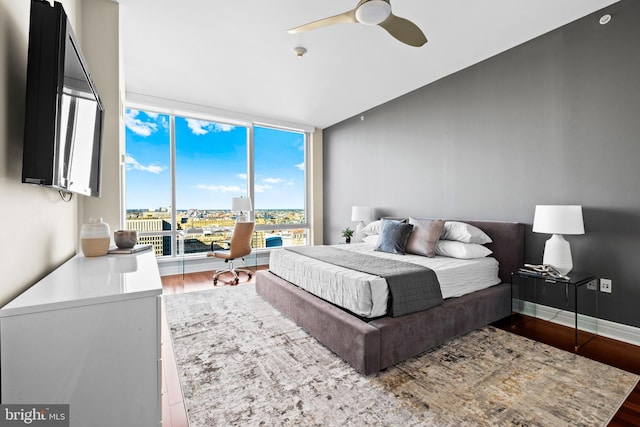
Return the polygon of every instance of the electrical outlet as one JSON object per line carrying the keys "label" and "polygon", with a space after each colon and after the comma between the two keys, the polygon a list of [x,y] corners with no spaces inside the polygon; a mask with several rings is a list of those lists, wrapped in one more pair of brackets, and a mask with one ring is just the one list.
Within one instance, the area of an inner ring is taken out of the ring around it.
{"label": "electrical outlet", "polygon": [[600,281],[600,291],[603,292],[608,293],[612,293],[612,280],[610,279],[601,278]]}
{"label": "electrical outlet", "polygon": [[597,290],[597,280],[595,279],[587,283],[587,289],[589,290],[593,290],[593,291]]}

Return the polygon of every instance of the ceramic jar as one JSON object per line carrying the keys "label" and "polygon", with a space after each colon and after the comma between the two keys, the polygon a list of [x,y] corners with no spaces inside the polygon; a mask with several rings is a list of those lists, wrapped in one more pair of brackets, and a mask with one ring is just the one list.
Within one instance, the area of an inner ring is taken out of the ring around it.
{"label": "ceramic jar", "polygon": [[134,247],[137,243],[138,239],[138,230],[118,230],[114,232],[114,242],[118,248],[123,249],[130,249]]}
{"label": "ceramic jar", "polygon": [[94,257],[106,255],[109,249],[110,243],[110,232],[109,225],[101,220],[103,218],[90,218],[88,223],[82,225],[80,234],[81,248],[84,255],[88,257]]}

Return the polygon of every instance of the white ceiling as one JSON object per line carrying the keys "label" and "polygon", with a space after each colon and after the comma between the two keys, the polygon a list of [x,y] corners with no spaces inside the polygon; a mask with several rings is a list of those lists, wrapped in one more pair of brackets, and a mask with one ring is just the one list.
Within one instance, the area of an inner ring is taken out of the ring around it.
{"label": "white ceiling", "polygon": [[[616,0],[391,0],[393,13],[412,21],[421,28],[430,41],[422,47],[411,47],[398,42],[381,28],[355,24],[342,24],[298,34],[288,34],[287,29],[352,9],[358,0],[117,0],[120,4],[121,34],[126,90],[128,94],[140,94],[285,122],[325,128],[432,82],[618,1]],[[292,50],[297,46],[304,46],[309,52],[299,61]]]}

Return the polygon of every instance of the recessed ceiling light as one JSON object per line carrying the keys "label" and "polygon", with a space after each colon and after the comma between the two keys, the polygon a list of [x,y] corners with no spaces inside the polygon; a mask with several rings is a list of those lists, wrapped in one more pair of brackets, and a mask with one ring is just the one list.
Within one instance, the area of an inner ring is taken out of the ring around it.
{"label": "recessed ceiling light", "polygon": [[608,24],[611,20],[612,18],[610,14],[605,14],[599,19],[599,23],[602,25]]}

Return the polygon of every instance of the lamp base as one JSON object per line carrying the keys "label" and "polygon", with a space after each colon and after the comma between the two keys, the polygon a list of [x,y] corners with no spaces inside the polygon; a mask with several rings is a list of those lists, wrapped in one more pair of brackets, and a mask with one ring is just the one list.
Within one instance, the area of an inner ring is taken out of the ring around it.
{"label": "lamp base", "polygon": [[554,234],[551,238],[546,241],[542,264],[554,266],[561,274],[565,275],[571,271],[573,267],[570,244],[561,234]]}
{"label": "lamp base", "polygon": [[243,212],[239,212],[241,213],[236,217],[236,223],[243,222],[248,222],[248,215]]}
{"label": "lamp base", "polygon": [[356,242],[363,242],[363,238],[362,231],[365,226],[364,222],[363,221],[359,221],[356,227],[356,228],[353,241],[354,240]]}

